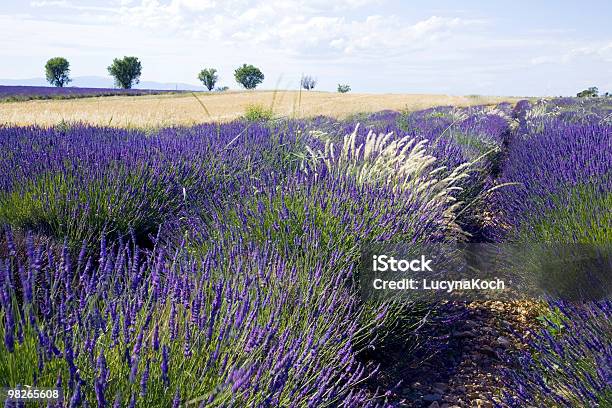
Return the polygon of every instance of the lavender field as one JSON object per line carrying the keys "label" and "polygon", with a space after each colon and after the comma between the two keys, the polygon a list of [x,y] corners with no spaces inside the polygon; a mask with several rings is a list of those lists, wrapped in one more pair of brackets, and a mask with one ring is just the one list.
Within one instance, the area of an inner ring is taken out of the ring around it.
{"label": "lavender field", "polygon": [[0,85],[0,102],[5,102],[22,101],[40,99],[69,99],[90,97],[113,96],[129,95],[131,96],[164,94],[181,92],[183,91],[163,90],[128,89],[93,88],[75,87],[20,86],[6,86]]}
{"label": "lavender field", "polygon": [[[608,98],[567,98],[463,108],[440,107],[414,112],[383,111],[342,120],[327,118],[239,121],[147,130],[110,128],[76,124],[44,128],[0,126],[0,388],[21,385],[62,388],[62,397],[48,406],[182,407],[612,407],[612,303],[609,297],[579,302],[555,298],[525,299],[508,302],[389,302],[363,298],[357,289],[361,249],[371,243],[452,244],[459,243],[556,243],[606,245],[612,244],[612,106]],[[505,317],[482,338],[464,328],[477,307],[518,314],[516,319]]]}

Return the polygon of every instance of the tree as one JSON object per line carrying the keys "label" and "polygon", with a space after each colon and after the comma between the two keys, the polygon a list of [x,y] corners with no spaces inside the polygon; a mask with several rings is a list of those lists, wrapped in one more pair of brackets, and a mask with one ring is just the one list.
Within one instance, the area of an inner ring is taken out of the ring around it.
{"label": "tree", "polygon": [[316,79],[308,75],[301,77],[301,87],[307,90],[315,89],[314,88],[317,83]]}
{"label": "tree", "polygon": [[213,68],[207,68],[209,69],[204,69],[199,73],[198,78],[210,92],[213,90],[218,79],[217,70]]}
{"label": "tree", "polygon": [[134,84],[138,84],[142,69],[141,63],[136,57],[126,56],[123,59],[115,58],[112,63],[108,68],[109,74],[115,78],[115,85],[124,89],[130,89]]}
{"label": "tree", "polygon": [[236,81],[240,84],[246,89],[253,89],[264,80],[264,75],[260,69],[252,65],[243,64],[242,66],[236,69],[234,74]]}
{"label": "tree", "polygon": [[46,78],[49,83],[54,86],[58,87],[62,87],[71,81],[69,77],[70,68],[69,63],[65,58],[61,57],[56,57],[48,60],[45,66]]}
{"label": "tree", "polygon": [[338,84],[337,91],[340,93],[346,93],[350,91],[351,89],[350,85],[346,84]]}
{"label": "tree", "polygon": [[577,92],[577,97],[597,97],[598,95],[598,88],[596,87],[591,87],[589,88],[578,93]]}

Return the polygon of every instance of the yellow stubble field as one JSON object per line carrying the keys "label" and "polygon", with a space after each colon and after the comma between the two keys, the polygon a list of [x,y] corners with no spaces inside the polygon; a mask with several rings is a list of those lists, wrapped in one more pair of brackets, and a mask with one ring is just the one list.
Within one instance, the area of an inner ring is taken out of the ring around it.
{"label": "yellow stubble field", "polygon": [[418,110],[435,106],[450,105],[457,107],[498,103],[503,101],[516,102],[519,98],[505,97],[433,95],[419,94],[366,94],[352,93],[342,94],[329,92],[307,91],[245,91],[241,92],[209,93],[191,93],[160,95],[96,97],[87,98],[56,100],[36,100],[0,103],[0,124],[49,126],[64,122],[80,122],[98,125],[106,125],[122,127],[152,127],[176,125],[189,125],[206,122],[221,122],[230,121],[243,115],[249,105],[259,104],[267,108],[272,108],[276,117],[309,117],[321,115],[343,118],[356,113],[374,112],[388,109],[393,110]]}

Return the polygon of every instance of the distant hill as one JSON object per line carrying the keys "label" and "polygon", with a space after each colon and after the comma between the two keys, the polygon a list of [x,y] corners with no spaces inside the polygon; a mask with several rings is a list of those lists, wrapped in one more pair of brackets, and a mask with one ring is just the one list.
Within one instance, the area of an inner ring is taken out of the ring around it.
{"label": "distant hill", "polygon": [[[186,90],[203,91],[207,89],[202,86],[184,83],[166,83],[151,81],[142,81],[133,88],[136,89],[167,90]],[[76,77],[70,82],[68,86],[73,87],[96,88],[113,88],[114,84],[112,78],[93,76],[85,76],[81,77]],[[43,78],[31,78],[27,79],[0,79],[0,85],[6,85],[43,86],[49,86],[48,82]]]}

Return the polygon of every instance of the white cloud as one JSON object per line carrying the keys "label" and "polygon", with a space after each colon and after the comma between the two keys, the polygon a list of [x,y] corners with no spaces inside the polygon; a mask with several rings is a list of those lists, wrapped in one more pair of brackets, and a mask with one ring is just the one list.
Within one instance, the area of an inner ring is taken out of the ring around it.
{"label": "white cloud", "polygon": [[321,89],[333,90],[338,82],[350,82],[354,90],[486,93],[486,89],[508,89],[515,93],[527,92],[520,89],[541,89],[545,81],[551,88],[571,88],[568,77],[609,78],[612,59],[612,41],[601,35],[589,39],[587,33],[577,40],[575,32],[557,27],[519,27],[507,16],[460,10],[428,10],[384,0],[35,0],[21,3],[14,12],[0,17],[0,54],[16,62],[0,67],[0,77],[39,76],[46,57],[64,54],[72,63],[74,75],[106,75],[105,67],[114,56],[137,55],[145,65],[144,80],[195,82],[195,73],[203,66],[215,66],[228,85],[232,85],[232,71],[239,64],[246,62],[260,66],[266,73],[265,87],[273,87],[279,75],[296,86],[302,72],[318,76]]}
{"label": "white cloud", "polygon": [[95,6],[78,4],[65,0],[42,0],[38,1],[33,1],[29,3],[32,8],[49,8],[58,9],[73,10],[83,12],[110,13],[115,13],[117,12],[116,8],[107,6]]}
{"label": "white cloud", "polygon": [[[423,48],[451,35],[469,31],[473,27],[481,25],[482,21],[451,17],[434,16],[414,22],[392,15],[379,14],[383,0],[267,0],[138,0],[114,0],[115,7],[79,5],[66,1],[39,0],[31,3],[34,8],[57,6],[77,11],[73,17],[75,22],[84,21],[114,25],[119,21],[122,26],[147,30],[153,35],[162,35],[199,40],[220,42],[229,47],[235,47],[247,43],[252,47],[263,47],[290,55],[314,57],[346,55],[350,56],[361,51],[381,56]],[[366,13],[372,9],[377,13]]]}
{"label": "white cloud", "polygon": [[42,1],[34,1],[30,2],[30,6],[38,8],[47,7],[65,7],[69,6],[69,5],[68,1],[64,0],[58,0],[48,1],[44,0]]}
{"label": "white cloud", "polygon": [[612,41],[604,43],[598,42],[585,45],[577,46],[567,49],[561,49],[555,54],[538,56],[531,59],[531,65],[552,64],[567,64],[583,58],[589,58],[594,60],[608,63],[612,62]]}
{"label": "white cloud", "polygon": [[429,42],[438,40],[448,35],[480,25],[482,21],[434,16],[411,24],[397,16],[376,14],[360,17],[344,11],[380,4],[379,0],[345,0],[334,2],[330,9],[329,1],[278,0],[262,1],[226,0],[215,5],[213,1],[173,0],[169,3],[163,3],[157,0],[142,0],[139,5],[120,8],[121,23],[135,26],[178,33],[195,39],[221,41],[230,46],[245,42],[253,46],[264,45],[292,55],[324,55],[340,52],[349,55],[359,51],[378,52],[418,48]]}
{"label": "white cloud", "polygon": [[170,7],[173,7],[177,9],[182,9],[187,11],[194,12],[208,10],[216,6],[216,1],[200,0],[173,0]]}

